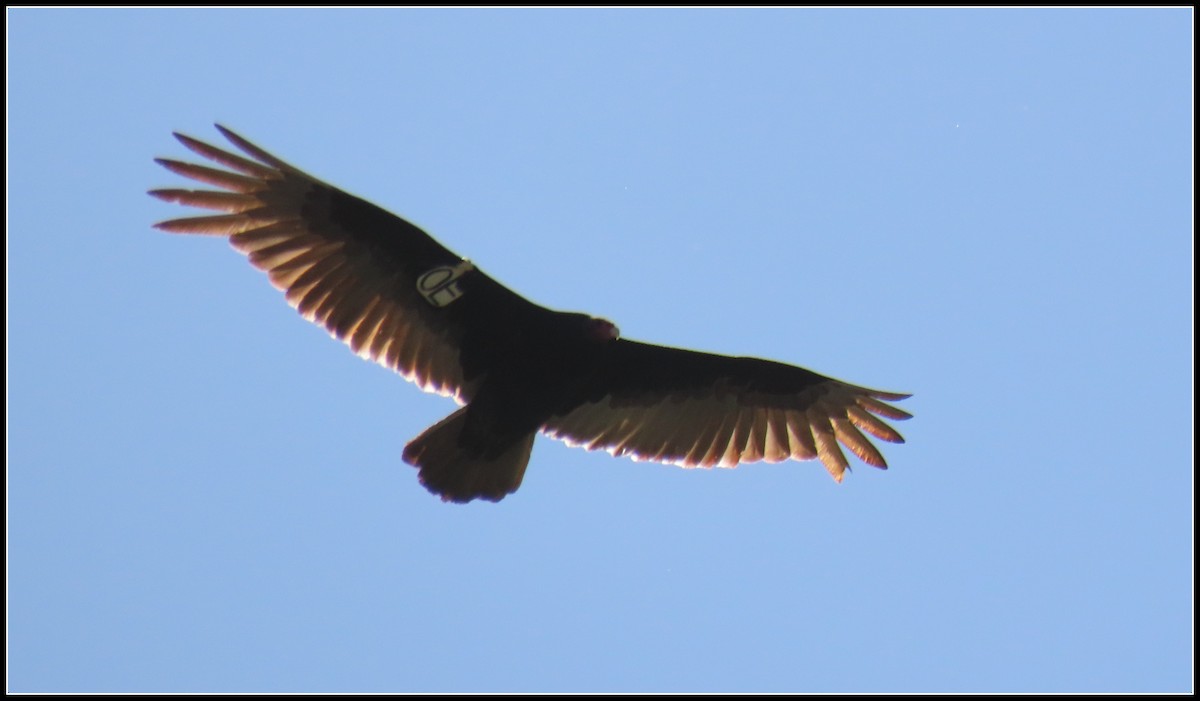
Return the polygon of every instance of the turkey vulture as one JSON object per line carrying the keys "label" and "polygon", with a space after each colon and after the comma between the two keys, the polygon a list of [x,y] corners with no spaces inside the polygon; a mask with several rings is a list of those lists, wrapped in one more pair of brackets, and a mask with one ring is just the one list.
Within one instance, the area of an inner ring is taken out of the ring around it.
{"label": "turkey vulture", "polygon": [[537,431],[570,444],[650,461],[690,466],[734,466],[740,462],[819,459],[839,483],[849,465],[839,442],[867,464],[886,469],[885,459],[864,434],[901,444],[902,435],[878,417],[901,421],[912,415],[886,403],[910,396],[850,385],[798,367],[754,358],[721,356],[624,340],[611,322],[583,314],[552,311],[519,296],[409,222],[302,172],[217,124],[217,129],[249,159],[176,132],[182,145],[228,170],[167,159],[156,159],[164,168],[219,190],[155,189],[148,194],[166,201],[224,213],[164,221],[154,226],[166,232],[224,236],[284,293],[289,304],[361,356],[384,365],[426,390],[453,397],[463,406],[407,444],[402,458],[419,469],[419,481],[446,501],[500,500],[520,487]]}

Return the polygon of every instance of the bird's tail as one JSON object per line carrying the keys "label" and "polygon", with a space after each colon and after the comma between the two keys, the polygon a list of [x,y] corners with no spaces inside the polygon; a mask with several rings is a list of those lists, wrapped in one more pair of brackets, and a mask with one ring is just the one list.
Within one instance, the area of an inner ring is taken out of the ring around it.
{"label": "bird's tail", "polygon": [[419,481],[431,492],[438,495],[445,501],[464,503],[479,498],[497,502],[520,487],[536,433],[530,433],[497,449],[479,449],[463,438],[463,430],[467,423],[467,407],[463,407],[428,429],[408,444],[403,453],[404,461],[419,468]]}

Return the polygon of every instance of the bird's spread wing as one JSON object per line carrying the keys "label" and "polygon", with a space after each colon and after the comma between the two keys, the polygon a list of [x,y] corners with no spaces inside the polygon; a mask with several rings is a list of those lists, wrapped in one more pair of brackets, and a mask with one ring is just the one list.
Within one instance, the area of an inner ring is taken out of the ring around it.
{"label": "bird's spread wing", "polygon": [[532,306],[435,241],[417,226],[302,172],[218,125],[223,135],[250,158],[241,157],[179,133],[175,136],[190,150],[225,169],[157,158],[166,169],[215,187],[220,190],[158,189],[149,193],[166,201],[224,212],[220,214],[169,220],[155,226],[169,232],[225,236],[286,295],[287,301],[303,315],[349,345],[354,352],[394,370],[426,390],[453,397],[462,403],[470,398],[485,367],[471,367],[472,348],[485,346],[489,320],[497,311]]}
{"label": "bird's spread wing", "polygon": [[857,387],[793,366],[757,359],[720,356],[621,340],[614,343],[601,371],[593,379],[586,403],[562,411],[543,425],[543,432],[568,443],[643,460],[677,464],[688,467],[734,466],[741,462],[819,459],[838,482],[849,465],[839,443],[870,465],[886,469],[886,461],[865,434],[887,442],[903,443],[902,435],[878,417],[902,421],[911,415],[886,403],[910,396]]}

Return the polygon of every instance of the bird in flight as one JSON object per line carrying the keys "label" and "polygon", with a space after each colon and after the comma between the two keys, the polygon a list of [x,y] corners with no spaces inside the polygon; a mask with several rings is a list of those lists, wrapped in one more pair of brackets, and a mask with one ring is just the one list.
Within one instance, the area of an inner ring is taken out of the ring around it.
{"label": "bird in flight", "polygon": [[522,298],[409,222],[307,174],[217,124],[217,128],[244,157],[176,132],[175,136],[186,148],[223,168],[156,158],[167,170],[218,189],[156,189],[148,193],[164,201],[222,212],[165,221],[154,225],[165,232],[224,236],[284,293],[289,304],[361,356],[388,367],[427,391],[452,397],[463,406],[409,442],[402,459],[419,469],[419,482],[446,501],[500,500],[520,487],[538,431],[569,444],[642,460],[692,467],[733,466],[745,462],[819,459],[839,483],[849,466],[842,445],[868,465],[886,469],[885,459],[865,434],[886,442],[903,443],[903,437],[883,419],[904,420],[912,415],[889,404],[910,396],[851,385],[796,366],[756,358],[723,356],[621,339],[614,323],[584,314],[553,311]]}

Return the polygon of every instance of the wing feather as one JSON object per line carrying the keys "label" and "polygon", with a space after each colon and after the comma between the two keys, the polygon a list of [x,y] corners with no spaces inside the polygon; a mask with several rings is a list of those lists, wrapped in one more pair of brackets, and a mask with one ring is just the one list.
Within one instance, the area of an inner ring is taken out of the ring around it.
{"label": "wing feather", "polygon": [[849,463],[838,444],[831,420],[824,410],[815,405],[809,407],[805,414],[813,438],[816,445],[818,458],[824,465],[836,481],[842,481],[845,470],[849,467]]}
{"label": "wing feather", "polygon": [[879,397],[893,401],[906,398],[911,395],[900,395],[878,392],[872,390],[867,394],[856,396],[854,401],[861,407],[866,410],[894,420],[906,420],[913,417],[907,412],[879,401],[876,397]]}
{"label": "wing feather", "polygon": [[855,426],[882,440],[893,443],[902,443],[903,439],[897,431],[872,414],[865,410],[857,403],[846,407],[847,416]]}
{"label": "wing feather", "polygon": [[803,412],[798,410],[786,411],[789,441],[790,441],[792,458],[798,460],[809,460],[818,457],[817,446],[809,423]]}
{"label": "wing feather", "polygon": [[[254,266],[267,271],[270,276],[280,275],[290,269],[294,261],[300,263],[319,260],[323,253],[320,249],[331,244],[319,237],[305,234],[295,222],[287,222],[286,224],[272,225],[270,234],[254,245],[244,244],[236,235],[233,240],[234,246],[249,254],[249,260]],[[286,286],[282,288],[286,293]]]}
{"label": "wing feather", "polygon": [[767,462],[777,463],[789,459],[791,452],[786,419],[786,412],[777,408],[767,408],[767,446],[764,457]]}
{"label": "wing feather", "polygon": [[386,318],[385,307],[377,296],[372,301],[365,305],[363,310],[359,314],[355,325],[348,335],[351,350],[362,357],[371,359],[370,348],[375,338],[376,332]]}
{"label": "wing feather", "polygon": [[[190,150],[217,163],[258,180],[277,180],[280,176],[279,169],[295,172],[294,169],[264,153],[264,162],[269,163],[274,162],[275,168],[265,166],[261,164],[227,152],[191,137],[181,134],[176,134],[177,139]],[[230,139],[236,144],[241,140],[239,136],[236,140]],[[218,129],[223,132],[227,131],[218,125]],[[257,147],[252,147],[252,151],[257,151]]]}
{"label": "wing feather", "polygon": [[830,417],[837,438],[840,443],[851,450],[860,460],[869,465],[881,468],[886,468],[886,461],[878,450],[848,419],[834,415]]}
{"label": "wing feather", "polygon": [[739,464],[743,455],[747,456],[747,462],[753,461],[750,456],[754,453],[747,448],[750,442],[753,425],[753,412],[751,407],[741,406],[736,414],[737,418],[732,435],[729,440],[728,448],[720,463],[722,467],[733,467]]}
{"label": "wing feather", "polygon": [[233,192],[198,190],[170,189],[157,189],[152,194],[162,200],[177,204],[234,213],[246,212],[260,206],[258,201],[254,196]]}

